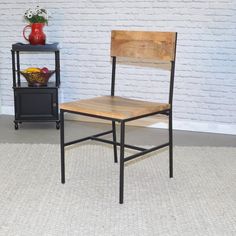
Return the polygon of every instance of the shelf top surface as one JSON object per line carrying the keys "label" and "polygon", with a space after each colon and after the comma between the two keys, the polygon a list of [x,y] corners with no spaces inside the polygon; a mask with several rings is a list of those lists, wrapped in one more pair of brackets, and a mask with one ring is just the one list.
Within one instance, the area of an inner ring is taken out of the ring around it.
{"label": "shelf top surface", "polygon": [[51,52],[59,51],[59,43],[55,43],[42,45],[35,45],[20,43],[14,43],[16,44],[12,44],[12,50],[15,51],[37,51],[46,52],[53,51]]}
{"label": "shelf top surface", "polygon": [[37,88],[43,89],[58,88],[60,87],[55,85],[57,84],[54,82],[48,82],[47,86],[28,86],[28,83],[26,82],[21,82],[19,87],[19,85],[15,85],[17,86],[12,88],[17,89],[39,89]]}

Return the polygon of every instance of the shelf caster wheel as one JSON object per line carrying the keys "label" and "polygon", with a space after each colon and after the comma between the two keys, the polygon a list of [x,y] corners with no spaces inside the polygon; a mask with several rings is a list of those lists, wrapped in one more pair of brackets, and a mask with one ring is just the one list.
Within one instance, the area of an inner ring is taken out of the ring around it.
{"label": "shelf caster wheel", "polygon": [[60,127],[60,121],[59,121],[57,122],[56,123],[56,129],[58,129],[59,131]]}
{"label": "shelf caster wheel", "polygon": [[18,127],[18,123],[15,122],[15,127],[14,125],[16,131],[17,129],[18,131],[19,125]]}

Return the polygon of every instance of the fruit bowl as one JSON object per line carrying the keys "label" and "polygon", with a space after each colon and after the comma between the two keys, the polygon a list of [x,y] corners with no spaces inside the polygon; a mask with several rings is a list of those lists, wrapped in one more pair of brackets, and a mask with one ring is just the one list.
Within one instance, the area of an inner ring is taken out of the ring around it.
{"label": "fruit bowl", "polygon": [[29,86],[47,86],[48,81],[49,79],[55,71],[53,70],[49,70],[46,72],[28,72],[20,71],[20,73],[24,76],[27,81]]}

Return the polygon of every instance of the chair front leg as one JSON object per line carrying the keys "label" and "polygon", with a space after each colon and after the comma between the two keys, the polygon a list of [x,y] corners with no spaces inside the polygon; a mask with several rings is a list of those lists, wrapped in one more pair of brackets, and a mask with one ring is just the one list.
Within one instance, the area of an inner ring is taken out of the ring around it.
{"label": "chair front leg", "polygon": [[173,176],[173,132],[172,117],[172,108],[169,112],[169,175],[171,179]]}
{"label": "chair front leg", "polygon": [[120,131],[120,184],[119,199],[119,203],[121,204],[123,203],[124,187],[124,150],[125,134],[125,122],[122,121],[120,127],[121,128]]}
{"label": "chair front leg", "polygon": [[61,123],[60,132],[60,140],[61,156],[61,183],[65,184],[65,150],[64,133],[64,111],[60,110],[60,125]]}
{"label": "chair front leg", "polygon": [[117,146],[116,141],[117,143],[116,136],[116,126],[115,121],[112,121],[112,128],[113,134],[112,132],[113,136],[113,142],[114,156],[114,162],[117,163]]}

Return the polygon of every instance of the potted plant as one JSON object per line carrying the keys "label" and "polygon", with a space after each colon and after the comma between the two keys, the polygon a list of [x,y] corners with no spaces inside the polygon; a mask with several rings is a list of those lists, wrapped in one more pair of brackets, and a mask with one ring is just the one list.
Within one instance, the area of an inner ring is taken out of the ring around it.
{"label": "potted plant", "polygon": [[[29,43],[33,45],[42,44],[42,45],[46,43],[46,36],[44,32],[43,31],[43,27],[46,25],[48,25],[48,15],[47,10],[38,6],[36,6],[35,9],[33,9],[29,8],[28,11],[27,9],[24,15],[25,20],[29,22],[30,24],[24,27],[23,31],[23,35],[26,40],[30,42]],[[30,28],[31,30],[31,34],[30,32],[28,39],[25,34],[27,28]]]}

